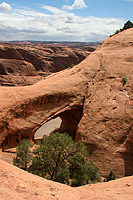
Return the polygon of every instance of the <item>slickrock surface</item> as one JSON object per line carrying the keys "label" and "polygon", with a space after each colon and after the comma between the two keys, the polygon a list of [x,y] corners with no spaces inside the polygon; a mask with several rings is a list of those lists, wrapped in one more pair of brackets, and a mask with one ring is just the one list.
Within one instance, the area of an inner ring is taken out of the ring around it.
{"label": "slickrock surface", "polygon": [[[79,64],[73,67],[49,76],[32,86],[18,87],[0,87],[0,143],[3,150],[9,147],[15,147],[23,137],[33,139],[35,131],[44,123],[55,117],[59,117],[63,120],[59,132],[68,132],[75,140],[80,139],[86,144],[91,158],[100,169],[100,171],[105,177],[111,170],[115,173],[117,177],[128,176],[133,174],[133,133],[132,129],[133,115],[133,82],[133,27],[112,37],[107,38],[96,51],[92,53],[83,61]],[[125,77],[127,81],[124,83]]]}
{"label": "slickrock surface", "polygon": [[113,181],[111,181],[107,183],[100,183],[92,185],[92,184],[76,188],[72,188],[68,186],[55,182],[50,181],[37,176],[31,174],[9,164],[1,160],[0,161],[0,199],[3,200],[39,200],[45,199],[46,200],[104,200],[102,199],[109,200],[132,200],[133,194],[133,177],[129,177],[123,178]]}

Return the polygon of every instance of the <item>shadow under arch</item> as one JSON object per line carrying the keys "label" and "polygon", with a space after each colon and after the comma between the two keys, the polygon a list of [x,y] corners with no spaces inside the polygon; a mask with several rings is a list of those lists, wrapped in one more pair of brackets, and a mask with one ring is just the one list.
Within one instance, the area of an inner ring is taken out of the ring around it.
{"label": "shadow under arch", "polygon": [[[44,125],[50,121],[58,118],[60,121],[59,127],[54,127],[49,133],[56,130],[61,133],[67,133],[71,136],[74,141],[76,137],[76,135],[77,127],[79,122],[81,119],[83,111],[83,105],[79,105],[81,106],[70,107],[70,108],[66,110],[62,110],[57,113],[56,113],[51,116],[44,117],[45,122],[47,122]],[[23,138],[29,139],[33,142],[36,143],[35,139],[36,135],[36,132],[42,125],[36,124],[33,130],[29,129],[16,130],[14,134],[9,133],[3,142],[1,146],[2,147],[2,151],[4,151],[7,149],[13,148],[18,146],[20,142]],[[49,120],[47,119],[50,118]],[[35,138],[34,136],[35,135]]]}
{"label": "shadow under arch", "polygon": [[81,119],[83,111],[83,106],[77,106],[79,107],[72,108],[68,110],[62,112],[55,116],[50,120],[45,123],[36,131],[34,136],[35,142],[40,139],[42,139],[43,135],[47,135],[51,132],[53,132],[57,131],[61,133],[67,133],[71,136],[74,141],[76,137],[76,135],[77,127],[79,122]]}

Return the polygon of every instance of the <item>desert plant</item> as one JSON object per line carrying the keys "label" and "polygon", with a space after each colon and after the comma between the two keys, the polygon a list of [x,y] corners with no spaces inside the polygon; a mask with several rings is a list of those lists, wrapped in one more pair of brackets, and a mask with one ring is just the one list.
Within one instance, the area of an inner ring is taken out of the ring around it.
{"label": "desert plant", "polygon": [[32,157],[30,149],[33,145],[34,144],[29,141],[31,140],[26,139],[22,139],[24,140],[21,140],[20,144],[16,149],[16,156],[13,160],[13,164],[18,167],[25,170],[28,170],[28,166],[30,162],[32,159]]}
{"label": "desert plant", "polygon": [[129,20],[124,24],[123,28],[120,29],[115,31],[116,32],[112,35],[109,36],[111,37],[125,30],[133,27],[133,23]]}
{"label": "desert plant", "polygon": [[108,176],[107,179],[107,183],[108,181],[115,180],[116,179],[115,174],[111,171]]}
{"label": "desert plant", "polygon": [[74,64],[71,64],[69,68],[73,68]]}
{"label": "desert plant", "polygon": [[124,86],[125,85],[127,81],[127,77],[122,77],[123,85]]}
{"label": "desert plant", "polygon": [[81,141],[75,142],[74,143],[72,139],[68,134],[64,133],[64,134],[56,132],[57,133],[52,133],[48,136],[44,136],[42,143],[34,150],[34,155],[32,164],[30,168],[30,172],[40,176],[55,181],[67,184],[69,184],[69,181],[72,180],[71,183],[72,186],[77,186],[84,185],[89,183],[89,180],[93,180],[97,178],[98,170],[98,169],[93,163],[91,160],[87,159],[88,153],[86,147]]}

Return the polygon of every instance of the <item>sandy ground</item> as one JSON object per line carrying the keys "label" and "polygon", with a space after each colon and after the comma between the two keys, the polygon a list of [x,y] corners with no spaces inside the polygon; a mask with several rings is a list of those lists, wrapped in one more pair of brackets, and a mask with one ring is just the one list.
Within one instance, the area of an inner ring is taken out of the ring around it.
{"label": "sandy ground", "polygon": [[13,148],[9,149],[4,152],[3,153],[0,149],[0,159],[5,161],[11,164],[13,164],[13,159],[16,155],[16,148]]}

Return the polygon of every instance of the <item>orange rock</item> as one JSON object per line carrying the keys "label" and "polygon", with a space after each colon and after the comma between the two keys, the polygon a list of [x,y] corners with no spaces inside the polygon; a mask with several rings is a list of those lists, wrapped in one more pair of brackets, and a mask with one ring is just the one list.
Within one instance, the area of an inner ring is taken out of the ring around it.
{"label": "orange rock", "polygon": [[105,183],[91,184],[84,186],[76,188],[72,188],[66,185],[44,179],[38,176],[36,176],[20,169],[9,164],[1,160],[0,161],[0,199],[5,200],[22,200],[26,199],[39,200],[45,199],[46,200],[81,200],[104,200],[102,199],[111,200],[121,200],[125,199],[127,200],[131,200],[133,195],[133,176],[119,179]]}
{"label": "orange rock", "polygon": [[[11,135],[18,139],[18,135],[28,138],[33,139],[36,130],[44,123],[55,117],[61,117],[62,123],[59,131],[66,131],[76,140],[81,139],[87,146],[91,158],[100,169],[100,171],[105,177],[111,171],[113,171],[117,177],[120,177],[133,174],[133,137],[132,124],[133,120],[132,101],[132,78],[133,61],[126,58],[133,57],[133,46],[131,42],[133,39],[133,27],[112,37],[107,38],[97,50],[89,55],[88,57],[79,64],[73,67],[51,75],[31,86],[21,87],[0,87],[0,143],[3,149],[13,147],[18,144],[12,142],[8,142]],[[127,77],[127,83],[123,86],[121,82],[117,81],[121,77]]]}

